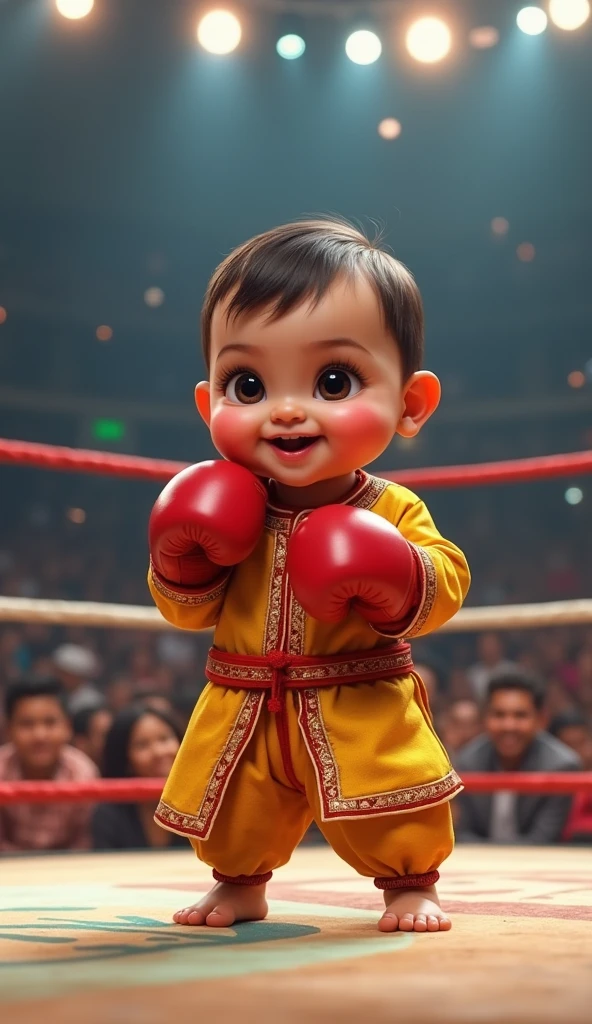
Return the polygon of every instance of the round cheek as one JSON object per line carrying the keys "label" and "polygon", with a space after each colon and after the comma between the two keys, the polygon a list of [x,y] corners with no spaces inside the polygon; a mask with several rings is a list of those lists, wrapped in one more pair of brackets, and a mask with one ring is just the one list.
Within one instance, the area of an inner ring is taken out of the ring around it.
{"label": "round cheek", "polygon": [[259,433],[260,415],[254,411],[258,406],[246,407],[232,407],[221,405],[212,412],[210,427],[212,440],[217,450],[228,460],[242,464],[248,464],[253,452]]}
{"label": "round cheek", "polygon": [[397,422],[396,411],[393,406],[386,409],[377,404],[372,404],[368,401],[352,401],[336,404],[331,410],[331,418],[328,422],[328,435],[330,439],[344,442],[353,453],[360,453],[360,457],[367,461],[379,456],[390,442],[395,433]]}

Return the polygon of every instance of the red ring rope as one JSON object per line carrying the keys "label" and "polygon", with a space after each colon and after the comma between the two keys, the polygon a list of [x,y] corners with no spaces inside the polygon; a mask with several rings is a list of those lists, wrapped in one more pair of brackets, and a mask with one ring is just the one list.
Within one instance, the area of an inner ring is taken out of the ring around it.
{"label": "red ring rope", "polygon": [[[470,486],[474,484],[492,484],[513,483],[578,475],[592,472],[592,450],[573,453],[479,464],[380,472],[379,476],[408,486],[433,488]],[[56,471],[80,472],[166,482],[188,464],[181,462],[102,452],[5,439],[0,439],[0,462],[31,466]]]}
{"label": "red ring rope", "polygon": [[[15,804],[82,802],[143,802],[157,801],[161,795],[165,780],[133,778],[128,779],[100,779],[82,782],[25,781],[24,782],[0,782],[0,805]],[[592,772],[538,773],[465,773],[462,778],[467,792],[481,793],[503,791],[532,794],[572,794],[576,792],[592,793]]]}

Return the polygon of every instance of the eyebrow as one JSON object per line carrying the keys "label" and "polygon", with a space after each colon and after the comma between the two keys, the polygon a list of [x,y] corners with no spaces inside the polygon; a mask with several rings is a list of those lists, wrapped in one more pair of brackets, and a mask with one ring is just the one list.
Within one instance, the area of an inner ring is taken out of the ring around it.
{"label": "eyebrow", "polygon": [[[324,350],[336,347],[347,347],[356,349],[360,351],[368,352],[365,346],[351,338],[345,337],[337,337],[339,338],[323,339],[311,343],[311,346],[319,350]],[[238,352],[256,355],[261,354],[262,350],[259,346],[246,343],[234,342],[223,347],[218,354],[217,359],[230,352]]]}

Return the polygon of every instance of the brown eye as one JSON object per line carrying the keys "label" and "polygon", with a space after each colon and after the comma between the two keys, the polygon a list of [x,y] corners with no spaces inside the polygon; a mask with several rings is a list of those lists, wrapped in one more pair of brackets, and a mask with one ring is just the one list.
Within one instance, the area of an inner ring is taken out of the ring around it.
{"label": "brown eye", "polygon": [[244,372],[234,375],[226,386],[226,397],[231,401],[237,404],[256,404],[262,401],[265,397],[265,391],[263,383],[258,376],[250,372]]}
{"label": "brown eye", "polygon": [[339,401],[350,397],[358,393],[361,389],[361,384],[356,375],[349,371],[336,367],[332,367],[324,371],[319,378],[313,397],[326,401]]}

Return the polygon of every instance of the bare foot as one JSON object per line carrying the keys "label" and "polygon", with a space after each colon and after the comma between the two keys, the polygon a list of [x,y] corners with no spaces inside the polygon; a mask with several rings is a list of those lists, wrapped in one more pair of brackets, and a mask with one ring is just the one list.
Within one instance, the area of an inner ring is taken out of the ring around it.
{"label": "bare foot", "polygon": [[267,916],[268,906],[265,897],[266,884],[254,886],[223,883],[217,883],[204,898],[197,903],[174,914],[173,919],[177,924],[199,926],[206,925],[213,927],[228,927],[236,922],[262,920]]}
{"label": "bare foot", "polygon": [[395,890],[386,890],[384,894],[386,910],[379,922],[379,930],[386,932],[400,931],[409,932],[434,932],[451,930],[451,921],[441,908],[435,886],[424,888],[414,888]]}

